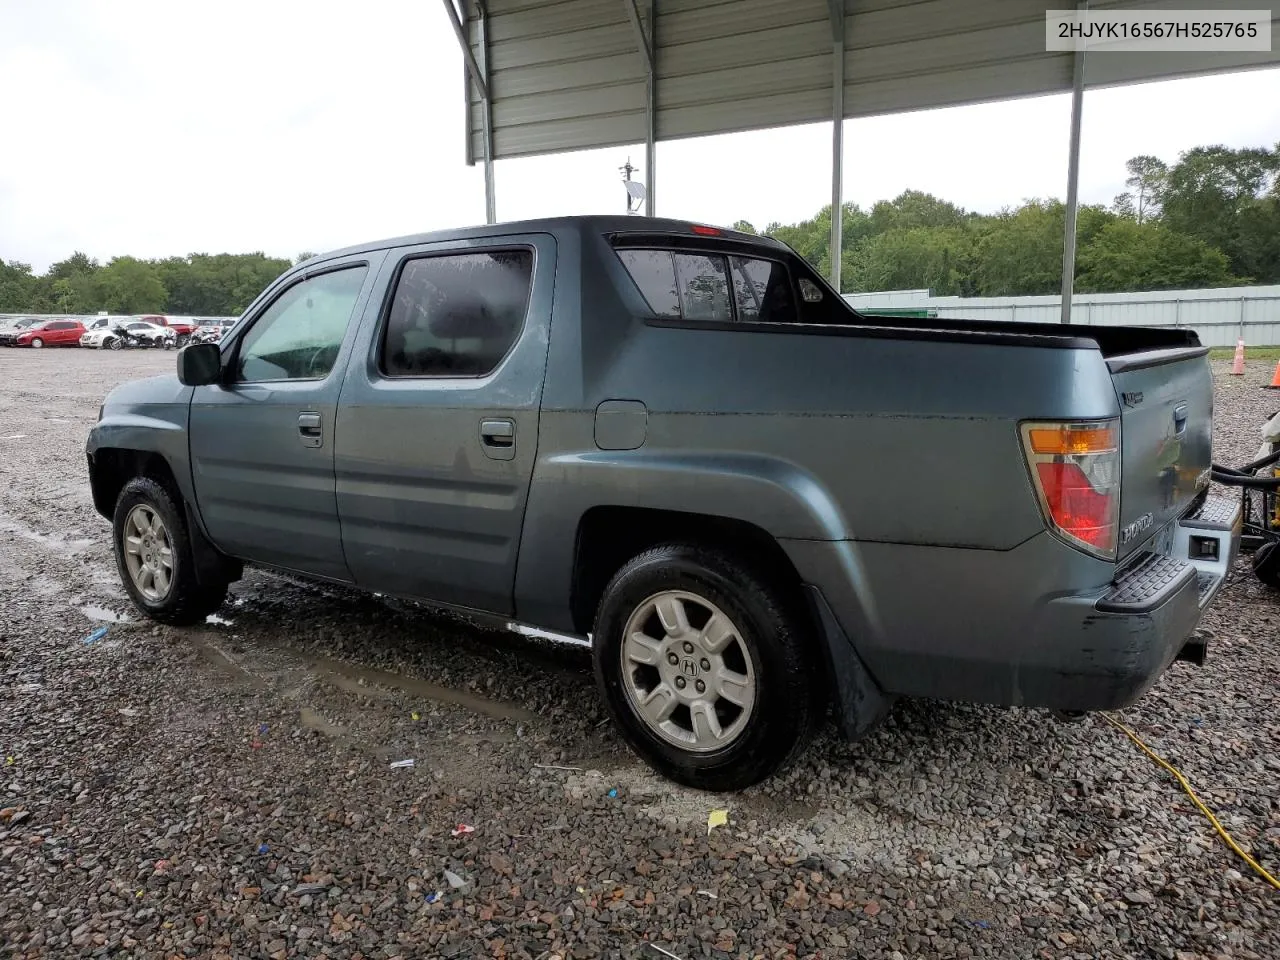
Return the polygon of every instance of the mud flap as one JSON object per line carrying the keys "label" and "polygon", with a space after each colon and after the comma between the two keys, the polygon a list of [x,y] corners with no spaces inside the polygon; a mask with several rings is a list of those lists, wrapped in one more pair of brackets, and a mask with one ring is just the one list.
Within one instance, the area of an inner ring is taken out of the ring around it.
{"label": "mud flap", "polygon": [[805,591],[814,621],[819,625],[831,681],[830,691],[835,717],[843,735],[851,741],[863,738],[881,724],[896,699],[882,691],[861,660],[852,644],[836,620],[825,598],[816,586],[806,583]]}
{"label": "mud flap", "polygon": [[243,575],[243,565],[240,561],[222,554],[206,537],[197,518],[185,498],[181,499],[186,518],[188,535],[195,564],[196,579],[203,585],[215,585],[238,581]]}

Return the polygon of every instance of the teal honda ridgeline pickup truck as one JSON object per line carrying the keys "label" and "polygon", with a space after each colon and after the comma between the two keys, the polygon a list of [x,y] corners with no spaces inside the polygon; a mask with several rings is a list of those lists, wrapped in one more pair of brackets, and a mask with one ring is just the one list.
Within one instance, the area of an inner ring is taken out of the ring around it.
{"label": "teal honda ridgeline pickup truck", "polygon": [[785,767],[830,708],[846,737],[865,736],[899,697],[928,697],[1069,711],[1117,709],[1136,701],[1177,658],[1201,663],[1206,649],[1195,628],[1237,554],[1241,519],[1237,503],[1210,495],[1212,381],[1207,352],[1193,331],[862,316],[786,245],[764,238],[680,221],[618,216],[561,218],[448,231],[355,246],[295,265],[260,295],[219,344],[190,344],[177,355],[177,373],[124,384],[109,392],[86,447],[95,509],[111,521],[121,579],[139,609],[161,623],[195,624],[217,609],[247,563],[470,612],[518,632],[589,643],[600,692],[626,741],[657,771],[683,784],[716,791],[744,788]]}

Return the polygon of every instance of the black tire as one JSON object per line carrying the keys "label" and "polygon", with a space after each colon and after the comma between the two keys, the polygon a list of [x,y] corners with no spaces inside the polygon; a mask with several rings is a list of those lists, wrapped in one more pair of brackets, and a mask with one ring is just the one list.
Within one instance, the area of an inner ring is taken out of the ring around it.
{"label": "black tire", "polygon": [[[779,587],[752,565],[735,556],[695,544],[674,543],[657,546],[633,558],[616,573],[604,592],[593,629],[593,658],[597,683],[604,701],[624,739],[649,766],[662,775],[685,786],[715,792],[734,791],[753,786],[785,770],[803,750],[824,714],[814,630],[798,599]],[[724,747],[701,753],[672,744],[654,731],[639,713],[627,691],[628,677],[622,665],[624,632],[631,615],[656,594],[669,590],[688,592],[715,605],[734,623],[741,645],[750,655],[755,677],[755,702],[740,733]]]}
{"label": "black tire", "polygon": [[[222,606],[229,585],[226,581],[202,582],[198,579],[184,513],[172,494],[161,483],[146,477],[135,477],[124,486],[117,500],[113,518],[113,546],[118,568],[124,587],[139,610],[149,618],[168,625],[185,626],[199,623]],[[146,505],[160,517],[168,534],[172,559],[172,572],[167,593],[160,599],[147,598],[134,582],[126,563],[124,544],[126,522],[133,509],[140,505]]]}
{"label": "black tire", "polygon": [[1256,550],[1251,561],[1255,576],[1264,584],[1274,589],[1280,589],[1280,542],[1268,542]]}
{"label": "black tire", "polygon": [[104,341],[104,346],[106,346],[112,350],[118,350],[122,349],[123,345],[122,339],[118,337],[108,338]]}

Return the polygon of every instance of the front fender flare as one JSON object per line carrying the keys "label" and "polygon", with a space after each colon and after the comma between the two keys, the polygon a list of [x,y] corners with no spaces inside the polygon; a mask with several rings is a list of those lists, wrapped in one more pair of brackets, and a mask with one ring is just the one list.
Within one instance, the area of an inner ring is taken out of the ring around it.
{"label": "front fender flare", "polygon": [[184,500],[189,504],[195,504],[194,490],[189,464],[189,451],[186,426],[163,418],[131,413],[110,415],[98,422],[91,430],[86,443],[86,452],[91,465],[99,452],[105,450],[124,450],[158,456],[166,462]]}

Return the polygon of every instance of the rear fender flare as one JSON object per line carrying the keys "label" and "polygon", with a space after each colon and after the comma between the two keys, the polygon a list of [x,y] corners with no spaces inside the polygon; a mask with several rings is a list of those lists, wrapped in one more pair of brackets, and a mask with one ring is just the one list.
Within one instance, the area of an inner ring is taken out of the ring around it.
{"label": "rear fender flare", "polygon": [[579,515],[595,505],[628,506],[688,512],[739,520],[754,524],[778,539],[844,540],[852,537],[850,524],[827,489],[810,473],[787,461],[755,454],[658,452],[641,449],[632,451],[602,451],[552,457],[539,467],[544,483],[560,477],[566,482],[566,488],[581,491]]}
{"label": "rear fender flare", "polygon": [[521,619],[557,630],[574,630],[571,605],[577,544],[573,534],[589,510],[601,507],[641,508],[741,521],[755,526],[781,543],[788,539],[831,541],[851,538],[851,525],[828,490],[810,474],[788,462],[755,454],[687,453],[639,449],[631,451],[591,451],[556,455],[542,460],[535,468],[525,513],[516,573],[515,605]]}

